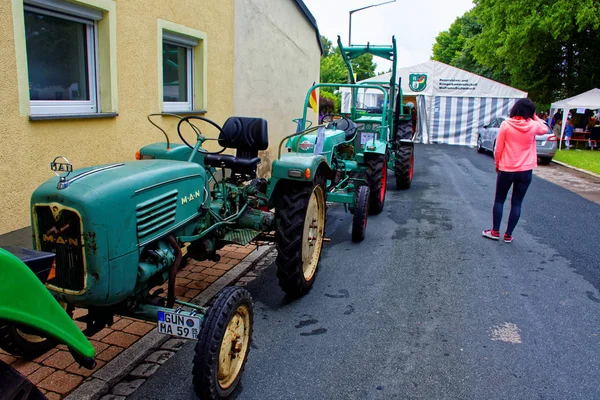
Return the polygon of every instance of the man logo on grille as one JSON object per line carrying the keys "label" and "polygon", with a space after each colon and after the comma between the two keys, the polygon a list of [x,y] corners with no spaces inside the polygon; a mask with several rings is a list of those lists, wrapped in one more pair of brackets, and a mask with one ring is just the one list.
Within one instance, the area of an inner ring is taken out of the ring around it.
{"label": "man logo on grille", "polygon": [[42,241],[59,244],[67,244],[71,246],[78,246],[80,242],[76,239],[63,236],[60,235],[64,233],[68,230],[70,226],[69,224],[66,224],[59,228],[58,229],[55,225],[44,234],[42,234]]}

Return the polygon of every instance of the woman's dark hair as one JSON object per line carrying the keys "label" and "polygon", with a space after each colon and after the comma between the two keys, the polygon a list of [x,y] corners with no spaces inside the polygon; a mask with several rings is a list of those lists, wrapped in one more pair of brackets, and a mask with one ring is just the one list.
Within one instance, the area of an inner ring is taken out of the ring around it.
{"label": "woman's dark hair", "polygon": [[521,117],[527,119],[532,119],[535,113],[536,109],[535,105],[529,98],[523,98],[516,101],[509,114],[509,117],[513,118],[516,117]]}

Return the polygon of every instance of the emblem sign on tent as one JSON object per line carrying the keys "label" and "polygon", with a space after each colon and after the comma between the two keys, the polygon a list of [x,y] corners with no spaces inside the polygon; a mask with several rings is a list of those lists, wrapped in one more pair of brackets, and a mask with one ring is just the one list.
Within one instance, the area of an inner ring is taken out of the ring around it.
{"label": "emblem sign on tent", "polygon": [[416,92],[420,92],[424,90],[426,88],[427,84],[427,75],[425,74],[410,74],[409,77],[409,85],[412,91]]}

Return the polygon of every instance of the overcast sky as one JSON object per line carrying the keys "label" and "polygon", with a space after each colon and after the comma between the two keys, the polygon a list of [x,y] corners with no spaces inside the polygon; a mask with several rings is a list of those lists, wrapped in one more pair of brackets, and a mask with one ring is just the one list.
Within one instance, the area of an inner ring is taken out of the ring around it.
{"label": "overcast sky", "polygon": [[[457,17],[461,16],[473,7],[472,0],[396,0],[396,2],[359,11],[352,15],[352,44],[359,44],[391,44],[391,36],[396,35],[398,55],[398,67],[412,66],[429,60],[432,54],[432,47],[438,34],[442,31],[447,30]],[[344,45],[348,46],[348,33],[349,11],[385,1],[355,0],[303,0],[317,21],[320,32],[335,44],[339,34]],[[377,71],[387,71],[390,67],[390,63],[378,58],[373,59],[378,65]]]}

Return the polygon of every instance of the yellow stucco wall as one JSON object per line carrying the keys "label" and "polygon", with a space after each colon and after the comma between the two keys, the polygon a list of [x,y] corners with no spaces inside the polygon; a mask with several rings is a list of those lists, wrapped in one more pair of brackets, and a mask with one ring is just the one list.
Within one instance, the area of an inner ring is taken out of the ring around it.
{"label": "yellow stucco wall", "polygon": [[[268,121],[269,137],[269,149],[261,154],[262,161],[259,167],[259,174],[266,177],[270,172],[271,160],[277,157],[277,147],[282,139],[295,131],[296,127],[292,120],[301,117],[306,94],[314,82],[319,82],[321,53],[315,30],[299,9],[294,0],[235,0],[235,74],[234,111],[236,115],[262,117]],[[316,115],[312,110],[308,110],[308,118],[316,121]]]}
{"label": "yellow stucco wall", "polygon": [[[147,144],[163,140],[162,134],[148,123],[145,115],[161,111],[159,92],[159,55],[157,51],[158,20],[165,20],[205,33],[208,59],[207,70],[207,117],[220,124],[233,113],[234,64],[234,0],[207,1],[189,0],[168,1],[154,0],[87,0],[92,2],[113,3],[116,27],[114,34],[116,53],[116,103],[119,116],[114,118],[47,121],[30,121],[19,102],[18,66],[12,8],[16,5],[22,7],[20,0],[4,0],[4,7],[0,8],[0,114],[0,184],[2,195],[0,199],[0,235],[29,225],[29,196],[35,188],[53,175],[49,168],[49,162],[57,155],[65,155],[75,167],[80,167],[133,159],[136,150]],[[21,94],[27,93],[21,86]]]}

